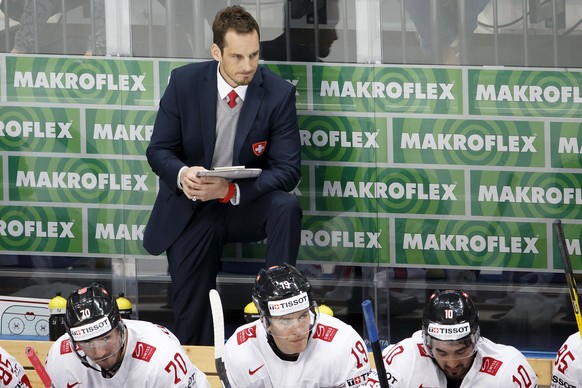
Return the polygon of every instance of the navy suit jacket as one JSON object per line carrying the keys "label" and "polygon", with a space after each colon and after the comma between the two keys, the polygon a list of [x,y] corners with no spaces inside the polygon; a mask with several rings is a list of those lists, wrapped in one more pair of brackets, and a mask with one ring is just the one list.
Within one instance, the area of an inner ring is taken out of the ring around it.
{"label": "navy suit jacket", "polygon": [[[216,139],[217,61],[207,61],[183,66],[173,70],[166,90],[160,102],[151,140],[146,152],[148,161],[152,169],[159,177],[159,191],[144,234],[144,247],[152,254],[157,255],[165,251],[177,238],[186,226],[200,202],[190,201],[177,186],[178,172],[184,166],[202,166],[210,170]],[[260,65],[248,88],[237,125],[233,153],[233,165],[262,168],[264,172],[257,178],[238,180],[240,195],[240,206],[256,199],[265,193],[276,190],[292,191],[300,180],[300,142],[296,110],[296,87]]]}

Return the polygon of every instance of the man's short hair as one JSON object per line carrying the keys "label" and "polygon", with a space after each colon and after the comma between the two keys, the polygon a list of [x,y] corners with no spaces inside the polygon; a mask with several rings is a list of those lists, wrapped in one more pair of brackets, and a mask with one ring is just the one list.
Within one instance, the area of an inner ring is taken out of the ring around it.
{"label": "man's short hair", "polygon": [[225,35],[229,30],[233,30],[239,34],[247,34],[256,31],[260,40],[260,33],[259,26],[254,17],[241,6],[237,5],[232,5],[221,10],[217,13],[212,26],[213,34],[213,43],[217,45],[222,53],[225,45]]}

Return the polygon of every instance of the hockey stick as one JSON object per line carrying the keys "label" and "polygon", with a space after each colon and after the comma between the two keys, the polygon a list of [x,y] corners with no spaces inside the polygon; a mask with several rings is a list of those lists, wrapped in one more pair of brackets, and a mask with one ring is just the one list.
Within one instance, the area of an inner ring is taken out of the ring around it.
{"label": "hockey stick", "polygon": [[224,388],[231,388],[227,375],[225,366],[223,360],[225,337],[224,330],[224,321],[222,305],[220,295],[214,288],[209,291],[209,296],[213,321],[214,337],[215,363],[218,375]]}
{"label": "hockey stick", "polygon": [[379,382],[381,388],[389,388],[383,359],[382,355],[382,351],[380,346],[377,328],[372,307],[370,300],[366,300],[362,302],[362,309],[366,324],[368,335],[370,341],[378,375]]}
{"label": "hockey stick", "polygon": [[39,376],[45,388],[49,388],[53,387],[51,379],[32,346],[27,346],[25,349],[25,353],[34,368]]}
{"label": "hockey stick", "polygon": [[576,283],[569,254],[567,248],[562,224],[560,220],[556,220],[553,224],[554,232],[555,232],[562,261],[568,286],[569,295],[576,320],[577,326],[580,334],[582,337],[582,315],[580,309],[578,294]]}

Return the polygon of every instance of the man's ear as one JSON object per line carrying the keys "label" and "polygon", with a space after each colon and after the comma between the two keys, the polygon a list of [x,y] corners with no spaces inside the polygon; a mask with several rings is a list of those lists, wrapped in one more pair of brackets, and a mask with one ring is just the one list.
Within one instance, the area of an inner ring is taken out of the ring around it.
{"label": "man's ear", "polygon": [[213,43],[210,49],[212,57],[216,60],[220,62],[221,60],[221,51],[219,47],[214,43]]}

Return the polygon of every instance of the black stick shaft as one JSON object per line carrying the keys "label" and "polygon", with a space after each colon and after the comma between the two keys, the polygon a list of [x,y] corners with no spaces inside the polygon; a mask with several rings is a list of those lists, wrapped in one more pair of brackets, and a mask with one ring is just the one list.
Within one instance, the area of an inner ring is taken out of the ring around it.
{"label": "black stick shaft", "polygon": [[577,288],[570,257],[568,252],[562,224],[560,220],[556,220],[553,225],[554,230],[558,244],[558,246],[564,269],[567,282],[569,295],[571,302],[577,325],[580,334],[582,337],[582,315],[580,308]]}
{"label": "black stick shaft", "polygon": [[382,351],[380,346],[377,328],[370,300],[366,300],[362,302],[362,308],[367,327],[368,335],[370,341],[378,375],[379,382],[381,388],[389,388],[383,359],[382,355]]}

